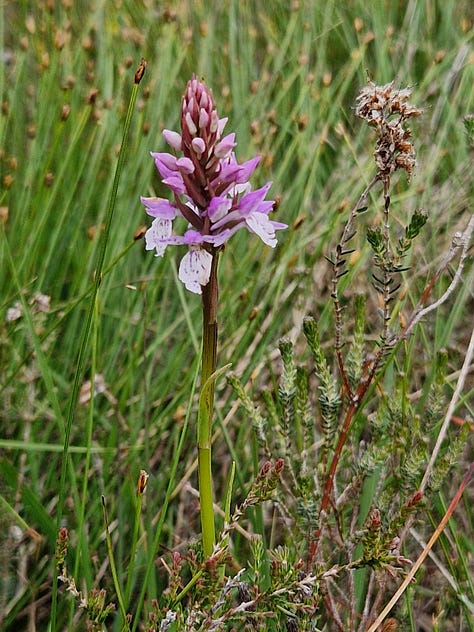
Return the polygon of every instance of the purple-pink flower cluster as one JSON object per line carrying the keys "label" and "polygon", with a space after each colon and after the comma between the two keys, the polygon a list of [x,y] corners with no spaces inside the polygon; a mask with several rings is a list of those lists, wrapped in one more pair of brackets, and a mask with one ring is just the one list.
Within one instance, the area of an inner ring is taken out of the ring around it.
{"label": "purple-pink flower cluster", "polygon": [[[234,132],[222,137],[227,118],[218,118],[212,93],[205,84],[194,76],[188,83],[182,103],[181,118],[181,134],[170,130],[163,130],[164,139],[175,153],[151,153],[163,182],[173,192],[173,201],[155,197],[140,197],[148,213],[154,219],[145,236],[147,250],[156,250],[156,256],[163,256],[168,245],[186,245],[189,249],[179,265],[179,278],[190,291],[201,294],[201,286],[208,284],[213,254],[239,229],[244,228],[258,235],[265,244],[275,248],[277,242],[275,231],[287,228],[286,224],[270,220],[268,216],[274,205],[274,201],[264,199],[272,183],[252,192],[249,180],[260,160],[258,156],[241,164],[237,162],[233,149],[236,145]],[[174,234],[172,224],[175,217],[183,217],[189,224],[183,235]]]}

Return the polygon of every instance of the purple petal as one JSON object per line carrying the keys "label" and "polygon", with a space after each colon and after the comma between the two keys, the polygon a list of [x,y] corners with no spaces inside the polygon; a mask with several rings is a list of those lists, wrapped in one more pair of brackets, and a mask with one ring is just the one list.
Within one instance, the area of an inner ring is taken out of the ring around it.
{"label": "purple petal", "polygon": [[283,230],[288,228],[288,225],[284,223],[271,220],[271,222],[275,230]]}
{"label": "purple petal", "polygon": [[[199,127],[201,130],[206,129],[209,124],[210,117],[209,116],[208,112],[202,107],[201,107],[199,115]],[[201,105],[203,105],[202,102]]]}
{"label": "purple petal", "polygon": [[230,186],[234,184],[239,173],[240,167],[237,163],[233,162],[225,162],[221,164],[221,169],[212,183],[213,187],[218,183],[228,183]]}
{"label": "purple petal", "polygon": [[172,130],[164,129],[162,133],[163,136],[168,145],[177,152],[181,151],[182,147],[182,138],[180,134]]}
{"label": "purple petal", "polygon": [[[209,107],[209,101],[210,103],[208,91],[204,90],[203,90],[200,96],[199,102],[200,104],[200,108],[206,111]],[[211,104],[211,108],[212,110],[212,106]]]}
{"label": "purple petal", "polygon": [[236,183],[243,183],[248,181],[255,170],[261,158],[260,156],[257,156],[247,161],[240,165],[240,169]]}
{"label": "purple petal", "polygon": [[163,219],[167,219],[171,220],[175,218],[177,214],[177,209],[166,199],[155,197],[147,197],[141,196],[140,200],[145,207],[147,214],[153,217]]}
{"label": "purple petal", "polygon": [[244,195],[239,201],[238,208],[242,215],[245,216],[257,211],[263,213],[267,213],[273,208],[273,201],[263,201],[272,183],[270,182],[263,187]]}
{"label": "purple petal", "polygon": [[171,154],[167,152],[150,152],[152,157],[155,159],[155,164],[159,164],[168,169],[172,171],[176,171],[176,157]]}
{"label": "purple petal", "polygon": [[178,170],[176,164],[177,159],[169,153],[157,153],[153,152],[150,154],[154,157],[156,167],[160,174],[162,178],[166,178]]}
{"label": "purple petal", "polygon": [[216,129],[218,138],[219,137],[221,137],[223,131],[228,121],[228,117],[224,117],[219,119],[218,120]]}
{"label": "purple petal", "polygon": [[215,235],[204,235],[204,241],[208,243],[212,243],[216,247],[220,246],[227,242],[234,233],[238,230],[243,227],[243,224],[234,226],[232,229],[227,228]]}
{"label": "purple petal", "polygon": [[203,154],[206,148],[206,145],[203,139],[199,137],[195,137],[191,142],[192,147],[198,156],[199,157]]}
{"label": "purple petal", "polygon": [[186,188],[182,178],[181,174],[175,173],[164,179],[161,181],[172,190],[175,194],[181,195],[186,192]]}
{"label": "purple petal", "polygon": [[192,229],[188,229],[183,236],[183,243],[187,245],[195,245],[203,243],[205,237],[201,233],[197,231]]}
{"label": "purple petal", "polygon": [[211,118],[209,127],[211,134],[217,132],[218,137],[219,137],[228,119],[227,118],[223,119],[219,119],[216,109],[211,112]]}
{"label": "purple petal", "polygon": [[210,187],[215,191],[217,195],[222,195],[227,194],[239,179],[239,175],[241,167],[236,161],[232,153],[231,156],[226,160],[220,162],[220,168],[215,177],[210,183]]}
{"label": "purple petal", "polygon": [[190,174],[194,172],[195,168],[193,163],[192,160],[186,157],[181,157],[183,158],[180,158],[176,161],[176,165],[179,170],[181,173]]}
{"label": "purple petal", "polygon": [[212,188],[220,195],[226,194],[237,184],[247,185],[249,179],[261,158],[258,156],[240,165],[237,162],[233,153],[231,153],[227,160],[221,162],[221,169],[211,183]]}
{"label": "purple petal", "polygon": [[236,146],[235,137],[235,133],[231,133],[226,136],[219,142],[215,146],[214,151],[214,155],[220,159],[224,159],[228,157],[232,151],[232,149]]}
{"label": "purple petal", "polygon": [[190,112],[188,111],[185,116],[185,122],[189,132],[191,136],[195,136],[197,133],[197,128],[195,124],[192,119]]}
{"label": "purple petal", "polygon": [[247,182],[257,167],[257,166],[260,161],[260,156],[256,156],[248,160],[240,165],[240,169],[239,176],[236,181],[239,185],[243,182]]}
{"label": "purple petal", "polygon": [[217,196],[212,198],[207,210],[208,216],[213,223],[218,221],[224,217],[229,211],[232,205],[232,202],[228,197]]}
{"label": "purple petal", "polygon": [[212,229],[214,231],[218,231],[222,228],[229,224],[233,224],[237,222],[242,222],[242,215],[238,209],[234,209],[229,212],[221,219],[213,224]]}

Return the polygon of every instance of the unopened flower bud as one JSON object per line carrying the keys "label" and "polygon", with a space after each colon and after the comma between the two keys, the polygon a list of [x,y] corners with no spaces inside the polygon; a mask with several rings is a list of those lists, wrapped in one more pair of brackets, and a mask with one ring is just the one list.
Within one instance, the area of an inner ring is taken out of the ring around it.
{"label": "unopened flower bud", "polygon": [[137,486],[137,494],[142,496],[145,491],[147,483],[149,476],[145,470],[140,470]]}

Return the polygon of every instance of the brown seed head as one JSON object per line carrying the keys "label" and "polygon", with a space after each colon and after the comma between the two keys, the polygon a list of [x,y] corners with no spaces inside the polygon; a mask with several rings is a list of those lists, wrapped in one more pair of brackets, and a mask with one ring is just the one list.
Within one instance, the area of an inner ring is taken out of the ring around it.
{"label": "brown seed head", "polygon": [[149,477],[148,473],[144,470],[140,470],[137,485],[137,495],[138,495],[142,496],[145,491],[147,483]]}
{"label": "brown seed head", "polygon": [[66,121],[67,120],[69,116],[71,111],[71,107],[70,104],[64,104],[61,109],[60,118],[62,121]]}

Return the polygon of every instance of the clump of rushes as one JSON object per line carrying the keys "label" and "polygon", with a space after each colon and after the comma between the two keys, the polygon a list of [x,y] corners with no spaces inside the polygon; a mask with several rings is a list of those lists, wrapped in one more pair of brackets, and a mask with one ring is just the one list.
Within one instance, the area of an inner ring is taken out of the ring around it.
{"label": "clump of rushes", "polygon": [[[203,330],[201,387],[202,391],[198,422],[198,448],[200,500],[204,556],[210,557],[215,543],[211,469],[211,434],[214,393],[213,385],[217,354],[218,258],[226,242],[242,227],[258,235],[265,244],[273,248],[277,245],[276,231],[286,228],[285,224],[268,219],[275,202],[265,199],[271,183],[252,191],[249,180],[260,160],[259,156],[239,164],[233,150],[236,145],[234,132],[222,136],[228,118],[219,118],[212,93],[203,82],[194,77],[188,83],[182,100],[181,117],[181,133],[164,129],[163,136],[173,153],[160,152],[151,154],[163,182],[172,192],[172,200],[155,197],[142,197],[141,200],[153,221],[145,236],[146,250],[152,250],[161,258],[169,245],[184,245],[189,249],[180,262],[178,274],[179,278],[191,292],[202,295]],[[173,221],[179,218],[184,219],[184,231],[178,234],[173,228]]]}

